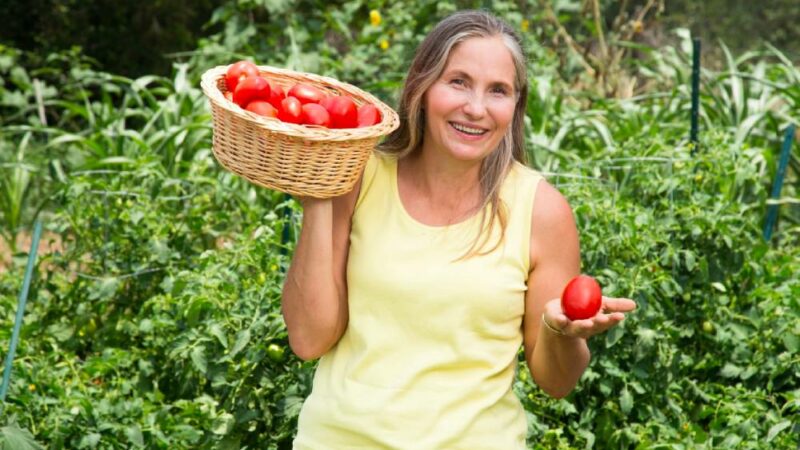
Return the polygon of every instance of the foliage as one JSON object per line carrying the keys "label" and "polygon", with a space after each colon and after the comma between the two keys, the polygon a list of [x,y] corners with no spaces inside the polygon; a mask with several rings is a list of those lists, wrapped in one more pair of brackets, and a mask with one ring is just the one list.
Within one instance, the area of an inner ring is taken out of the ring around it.
{"label": "foliage", "polygon": [[[293,67],[334,76],[374,92],[392,104],[412,49],[436,20],[456,8],[481,6],[482,2],[352,2],[340,3],[255,1],[226,3],[218,8],[209,26],[220,30],[174,66],[171,76],[124,77],[103,72],[77,50],[36,57],[0,46],[0,228],[6,241],[26,229],[35,217],[43,218],[50,237],[63,243],[63,251],[41,257],[29,300],[0,434],[0,446],[18,448],[289,448],[301,401],[309,392],[314,364],[301,362],[289,350],[280,311],[280,293],[300,209],[281,194],[258,188],[221,169],[211,155],[211,119],[197,82],[203,69],[245,56],[266,64]],[[800,71],[774,47],[727,58],[724,70],[703,70],[701,141],[696,149],[688,141],[688,32],[677,30],[677,47],[639,48],[640,59],[630,65],[646,90],[619,100],[581,91],[559,70],[557,53],[536,45],[526,11],[510,1],[490,4],[524,33],[530,55],[527,130],[529,160],[570,199],[581,231],[584,271],[598,276],[607,294],[634,297],[641,307],[620,327],[589,342],[595,358],[575,392],[562,401],[549,398],[531,382],[522,363],[514,387],[528,414],[530,448],[692,448],[793,449],[798,445],[800,414],[800,304],[798,210],[791,207],[800,182],[796,157],[786,182],[777,239],[767,245],[760,236],[782,131],[798,118]],[[24,265],[15,260],[0,277],[0,343],[9,341]]]}

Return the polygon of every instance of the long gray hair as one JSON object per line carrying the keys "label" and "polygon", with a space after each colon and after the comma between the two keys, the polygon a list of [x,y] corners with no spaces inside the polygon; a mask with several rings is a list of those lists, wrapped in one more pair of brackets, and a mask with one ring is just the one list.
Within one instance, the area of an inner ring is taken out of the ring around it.
{"label": "long gray hair", "polygon": [[[512,122],[496,149],[482,162],[479,175],[481,196],[480,211],[482,211],[479,233],[465,257],[489,253],[501,245],[507,222],[507,211],[500,198],[500,189],[514,160],[525,163],[524,138],[524,120],[528,89],[526,65],[521,38],[507,23],[484,11],[469,10],[457,12],[447,17],[437,24],[418,47],[407,76],[398,107],[400,126],[378,148],[379,152],[391,155],[399,159],[420,151],[424,137],[425,117],[423,108],[424,96],[428,89],[439,79],[454,48],[465,40],[473,38],[501,37],[511,55],[515,68],[514,90],[517,96]],[[496,220],[500,224],[501,232],[497,243],[486,251],[480,251],[489,241]],[[488,219],[485,213],[487,204],[491,206]]]}

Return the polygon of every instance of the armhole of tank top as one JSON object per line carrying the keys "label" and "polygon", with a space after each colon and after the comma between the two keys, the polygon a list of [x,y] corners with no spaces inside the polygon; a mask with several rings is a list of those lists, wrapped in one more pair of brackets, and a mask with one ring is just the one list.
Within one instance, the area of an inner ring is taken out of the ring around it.
{"label": "armhole of tank top", "polygon": [[[543,176],[536,172],[531,171],[524,174],[526,180],[523,184],[527,192],[523,197],[525,202],[525,213],[524,218],[525,222],[523,239],[524,245],[524,250],[523,263],[525,268],[526,276],[530,273],[531,267],[531,256],[530,252],[532,235],[535,230],[532,229],[532,222],[537,190],[539,186],[540,182],[544,180]],[[531,169],[526,167],[526,171]]]}
{"label": "armhole of tank top", "polygon": [[375,152],[372,152],[369,157],[362,173],[360,188],[354,209],[354,213],[358,209],[374,180],[380,163],[377,158]]}

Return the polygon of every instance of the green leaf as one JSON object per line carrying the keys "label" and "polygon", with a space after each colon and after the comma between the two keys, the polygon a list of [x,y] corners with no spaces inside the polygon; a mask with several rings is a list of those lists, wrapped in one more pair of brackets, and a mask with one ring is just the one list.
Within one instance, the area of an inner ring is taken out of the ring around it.
{"label": "green leaf", "polygon": [[742,373],[743,369],[740,367],[730,363],[726,363],[724,367],[722,368],[721,373],[722,376],[728,378],[734,378],[738,376]]}
{"label": "green leaf", "polygon": [[0,428],[0,450],[42,450],[45,448],[36,442],[32,434],[26,429],[19,428],[17,424],[13,423]]}
{"label": "green leaf", "polygon": [[800,337],[793,333],[788,333],[783,336],[783,342],[785,346],[790,352],[795,353],[800,351]]}
{"label": "green leaf", "polygon": [[192,349],[190,356],[195,369],[204,374],[207,372],[207,360],[205,354],[205,346],[199,345]]}
{"label": "green leaf", "polygon": [[250,340],[251,334],[249,329],[241,330],[237,335],[237,339],[228,356],[232,357],[239,353],[243,349],[246,347]]}
{"label": "green leaf", "polygon": [[769,430],[766,438],[767,442],[771,442],[780,432],[790,427],[792,422],[788,420],[784,420],[773,426]]}
{"label": "green leaf", "polygon": [[125,433],[131,443],[137,447],[141,448],[145,446],[144,443],[144,439],[141,430],[138,425],[134,425],[129,427],[125,431]]}
{"label": "green leaf", "polygon": [[95,448],[100,441],[102,436],[98,433],[90,433],[81,439],[78,445],[79,448]]}
{"label": "green leaf", "polygon": [[209,326],[208,331],[212,336],[216,337],[222,346],[227,349],[228,345],[227,337],[218,323],[214,323]]}
{"label": "green leaf", "polygon": [[233,428],[235,422],[234,417],[232,414],[225,412],[217,417],[214,421],[212,425],[212,433],[219,435],[227,435]]}
{"label": "green leaf", "polygon": [[610,329],[606,334],[606,341],[605,343],[607,349],[615,345],[622,337],[625,333],[624,327],[619,325]]}
{"label": "green leaf", "polygon": [[627,415],[631,410],[633,406],[633,399],[632,395],[626,385],[622,391],[620,398],[620,407],[623,413]]}

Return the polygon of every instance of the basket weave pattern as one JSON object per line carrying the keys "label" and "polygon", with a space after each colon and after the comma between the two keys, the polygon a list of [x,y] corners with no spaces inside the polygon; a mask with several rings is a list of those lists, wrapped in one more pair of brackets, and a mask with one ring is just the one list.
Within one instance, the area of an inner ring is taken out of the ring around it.
{"label": "basket weave pattern", "polygon": [[204,72],[201,81],[201,88],[210,101],[213,120],[212,150],[219,163],[232,172],[258,185],[293,195],[327,198],[343,194],[352,190],[370,154],[381,138],[400,126],[396,112],[372,95],[354,86],[328,77],[266,66],[258,66],[260,73],[272,83],[279,85],[286,91],[297,83],[306,83],[322,90],[327,94],[349,95],[358,106],[372,102],[381,112],[382,121],[374,126],[350,129],[330,129],[323,127],[297,125],[257,115],[241,108],[226,99],[223,94],[227,91],[225,76],[228,66],[218,66]]}

